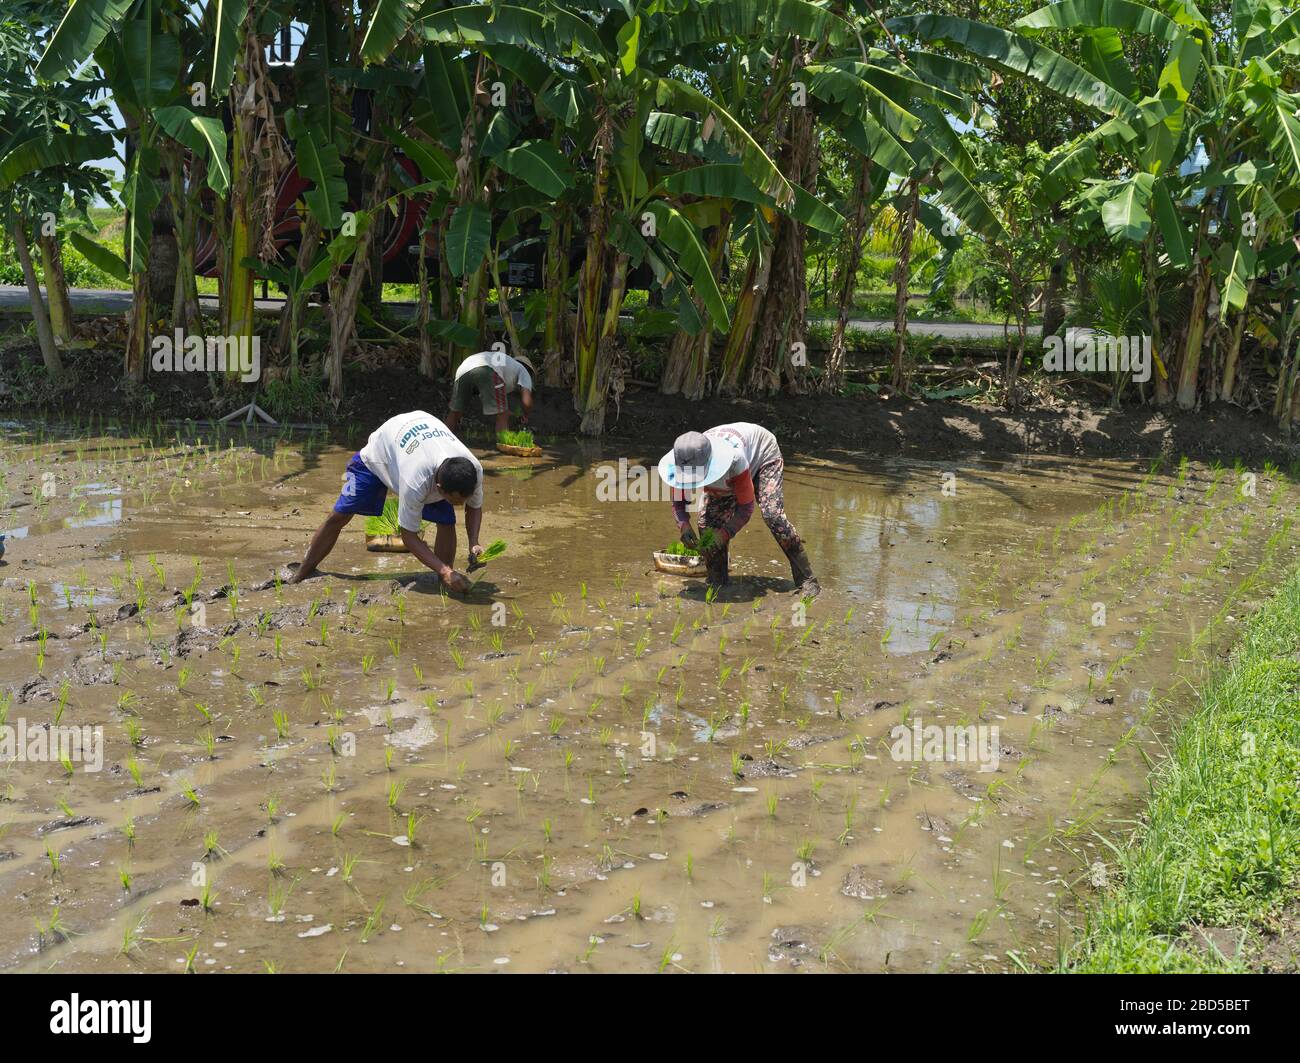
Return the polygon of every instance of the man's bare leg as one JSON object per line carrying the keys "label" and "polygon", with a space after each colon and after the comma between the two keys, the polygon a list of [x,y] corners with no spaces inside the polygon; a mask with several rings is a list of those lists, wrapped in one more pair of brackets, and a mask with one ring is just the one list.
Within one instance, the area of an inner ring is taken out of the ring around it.
{"label": "man's bare leg", "polygon": [[436,557],[444,563],[454,569],[457,541],[456,528],[454,524],[437,524],[433,549]]}
{"label": "man's bare leg", "polygon": [[453,410],[448,413],[445,424],[454,434],[458,434],[458,430],[462,417],[462,412]]}
{"label": "man's bare leg", "polygon": [[315,572],[316,568],[332,550],[342,529],[351,521],[353,514],[331,512],[313,536],[301,565],[289,579],[288,583],[297,583]]}
{"label": "man's bare leg", "polygon": [[510,424],[510,415],[508,410],[496,414],[495,423],[495,429],[498,434],[509,430]]}

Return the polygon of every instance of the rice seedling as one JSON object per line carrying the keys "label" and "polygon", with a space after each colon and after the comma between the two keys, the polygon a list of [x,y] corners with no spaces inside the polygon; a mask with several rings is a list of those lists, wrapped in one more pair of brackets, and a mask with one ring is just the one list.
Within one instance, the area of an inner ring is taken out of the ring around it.
{"label": "rice seedling", "polygon": [[369,913],[360,935],[360,940],[363,944],[367,943],[379,928],[386,901],[382,898]]}
{"label": "rice seedling", "polygon": [[37,946],[38,950],[43,950],[50,945],[66,941],[73,933],[62,921],[60,908],[55,906],[47,920],[43,922],[39,919],[34,920],[38,933]]}

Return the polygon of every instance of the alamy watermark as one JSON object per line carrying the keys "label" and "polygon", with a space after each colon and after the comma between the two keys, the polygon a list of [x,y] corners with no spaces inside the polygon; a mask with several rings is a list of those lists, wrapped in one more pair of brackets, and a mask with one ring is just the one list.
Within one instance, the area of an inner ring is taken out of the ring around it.
{"label": "alamy watermark", "polygon": [[151,339],[151,366],[154,372],[238,372],[241,380],[246,383],[259,380],[261,375],[260,337],[186,335],[182,329],[176,328],[173,335],[158,335]]}
{"label": "alamy watermark", "polygon": [[25,718],[19,717],[15,725],[8,724],[0,725],[0,762],[81,764],[85,773],[102,771],[104,759],[104,738],[102,726],[74,726],[42,723],[29,726]]}
{"label": "alamy watermark", "polygon": [[917,717],[909,724],[898,724],[889,732],[891,758],[896,761],[975,763],[981,773],[997,771],[1000,757],[1000,743],[999,728],[995,725],[926,725]]}
{"label": "alamy watermark", "polygon": [[[600,502],[661,502],[672,501],[675,495],[680,498],[685,493],[666,484],[656,470],[644,466],[632,464],[625,458],[620,458],[617,464],[604,462],[596,467],[596,499]],[[687,509],[698,510],[703,499],[703,491],[684,492],[689,496]]]}
{"label": "alamy watermark", "polygon": [[1044,353],[1043,368],[1049,372],[1089,372],[1131,373],[1134,383],[1144,383],[1150,380],[1152,367],[1152,345],[1150,335],[1113,336],[1090,329],[1068,328],[1064,336],[1050,335],[1043,338]]}

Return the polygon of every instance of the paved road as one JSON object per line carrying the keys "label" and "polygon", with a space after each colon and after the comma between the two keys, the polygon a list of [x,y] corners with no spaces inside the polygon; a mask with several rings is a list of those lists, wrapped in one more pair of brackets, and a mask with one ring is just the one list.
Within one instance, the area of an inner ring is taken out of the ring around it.
{"label": "paved road", "polygon": [[[1005,336],[1002,324],[920,321],[912,319],[908,324],[908,333],[945,339],[997,340]],[[71,294],[74,308],[78,313],[90,315],[125,313],[130,309],[131,295],[129,291],[96,289],[76,289]],[[0,285],[0,310],[26,310],[31,303],[25,287]],[[893,320],[853,319],[848,326],[856,332],[893,332]],[[257,309],[278,312],[284,303],[280,298],[259,299],[255,303]],[[415,303],[394,302],[385,304],[400,314],[414,314]],[[205,310],[217,310],[216,296],[201,296],[200,301]],[[1041,332],[1039,326],[1031,326],[1028,334],[1036,336]]]}

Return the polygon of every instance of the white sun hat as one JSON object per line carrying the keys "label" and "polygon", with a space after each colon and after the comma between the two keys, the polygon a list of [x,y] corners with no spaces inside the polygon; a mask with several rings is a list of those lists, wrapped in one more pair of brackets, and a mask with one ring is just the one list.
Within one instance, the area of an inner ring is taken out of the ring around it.
{"label": "white sun hat", "polygon": [[679,436],[675,442],[673,450],[663,456],[658,465],[659,476],[672,488],[686,490],[704,487],[722,478],[732,466],[737,448],[725,442],[716,448],[708,437],[699,432],[688,432]]}

